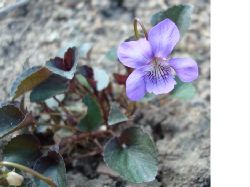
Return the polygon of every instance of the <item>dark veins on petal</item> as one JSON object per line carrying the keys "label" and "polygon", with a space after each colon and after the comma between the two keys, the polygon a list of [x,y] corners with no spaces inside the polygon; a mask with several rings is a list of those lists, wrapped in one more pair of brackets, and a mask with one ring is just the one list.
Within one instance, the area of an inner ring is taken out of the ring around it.
{"label": "dark veins on petal", "polygon": [[172,71],[171,67],[167,65],[163,65],[159,63],[155,64],[151,70],[146,71],[145,77],[146,75],[147,77],[153,84],[157,84],[158,80],[159,82],[164,81],[165,83],[168,82],[168,77],[171,76],[172,76]]}

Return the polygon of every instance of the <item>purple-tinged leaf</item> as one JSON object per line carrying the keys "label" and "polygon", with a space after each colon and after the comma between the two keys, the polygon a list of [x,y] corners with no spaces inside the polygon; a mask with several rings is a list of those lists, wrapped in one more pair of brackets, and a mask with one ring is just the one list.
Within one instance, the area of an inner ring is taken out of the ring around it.
{"label": "purple-tinged leaf", "polygon": [[67,50],[64,55],[64,58],[56,57],[54,59],[50,59],[50,60],[46,62],[46,67],[51,71],[54,73],[59,75],[68,79],[72,79],[73,78],[76,71],[76,69],[78,61],[79,56],[78,55],[78,51],[76,47],[72,47]]}
{"label": "purple-tinged leaf", "polygon": [[[63,158],[62,157],[57,151],[48,151],[47,155],[44,156],[39,159],[35,164],[34,169],[40,173],[47,177],[50,177],[53,181],[58,187],[66,187],[66,170]],[[37,187],[48,187],[48,185],[42,181],[38,179],[35,179],[35,183]]]}
{"label": "purple-tinged leaf", "polygon": [[24,135],[19,135],[14,138],[12,138],[4,148],[3,151],[3,160],[6,161],[13,162],[25,165],[26,166],[31,167],[35,164],[34,163],[42,154],[40,150],[41,149],[41,145],[38,139],[34,136],[30,134],[22,134]]}
{"label": "purple-tinged leaf", "polygon": [[46,80],[35,87],[32,91],[30,95],[30,98],[31,102],[36,102],[43,101],[47,99],[57,95],[62,94],[68,90],[69,82],[69,80],[65,78],[55,74],[53,74]]}
{"label": "purple-tinged leaf", "polygon": [[36,86],[45,80],[52,74],[47,68],[39,66],[35,66],[26,70],[19,75],[13,83],[11,89],[10,94],[12,97],[14,99],[31,90]]}
{"label": "purple-tinged leaf", "polygon": [[7,105],[1,106],[0,111],[0,138],[2,138],[7,135],[20,129],[34,124],[35,122],[31,114],[29,113],[24,114],[19,108],[12,104]]}

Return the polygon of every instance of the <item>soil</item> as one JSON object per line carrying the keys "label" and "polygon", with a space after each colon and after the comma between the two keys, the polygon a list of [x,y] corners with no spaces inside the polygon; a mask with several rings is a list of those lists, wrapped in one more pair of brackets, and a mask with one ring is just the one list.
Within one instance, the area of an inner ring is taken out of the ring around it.
{"label": "soil", "polygon": [[[114,0],[88,0],[84,1],[76,0],[67,1],[59,0],[50,1],[38,0],[29,3],[25,6],[0,18],[0,89],[0,100],[4,100],[7,96],[11,83],[19,72],[31,66],[44,64],[46,60],[58,54],[60,50],[70,43],[93,43],[92,58],[91,63],[103,67],[109,71],[117,71],[116,65],[105,58],[105,53],[133,34],[132,22],[134,17],[140,17],[148,29],[150,26],[150,17],[155,13],[176,4],[187,3],[193,5],[192,23],[188,32],[182,39],[176,48],[175,56],[191,56],[199,63],[200,71],[200,77],[195,83],[197,94],[192,100],[182,101],[165,96],[161,96],[136,113],[134,122],[152,135],[157,145],[159,158],[159,171],[156,180],[151,183],[143,184],[131,184],[124,181],[106,167],[99,156],[75,160],[71,169],[70,167],[67,174],[68,180],[67,187],[149,187],[210,187],[210,0],[175,0],[171,1],[165,0],[142,0],[138,1],[124,0],[124,6],[118,8]],[[14,1],[1,1],[0,7]]]}

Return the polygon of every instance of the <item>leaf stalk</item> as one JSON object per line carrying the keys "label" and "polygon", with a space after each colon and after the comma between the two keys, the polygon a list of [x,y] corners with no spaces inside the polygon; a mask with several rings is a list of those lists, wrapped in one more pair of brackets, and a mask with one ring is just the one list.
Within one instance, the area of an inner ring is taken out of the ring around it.
{"label": "leaf stalk", "polygon": [[51,187],[57,187],[57,185],[53,182],[51,178],[47,177],[36,171],[32,169],[27,167],[20,164],[15,163],[6,161],[2,161],[1,163],[0,161],[0,167],[2,166],[13,167],[15,168],[23,171],[33,175],[34,176],[38,178],[46,183]]}

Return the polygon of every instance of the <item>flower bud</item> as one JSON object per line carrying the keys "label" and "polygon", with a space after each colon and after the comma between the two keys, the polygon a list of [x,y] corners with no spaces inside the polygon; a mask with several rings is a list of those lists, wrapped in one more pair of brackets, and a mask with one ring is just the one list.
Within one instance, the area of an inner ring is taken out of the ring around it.
{"label": "flower bud", "polygon": [[24,179],[23,176],[13,171],[12,171],[8,173],[6,179],[7,180],[9,185],[17,186],[21,186],[22,183]]}

